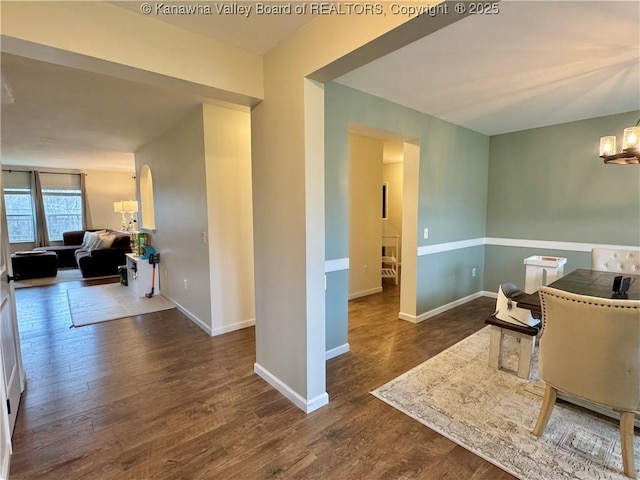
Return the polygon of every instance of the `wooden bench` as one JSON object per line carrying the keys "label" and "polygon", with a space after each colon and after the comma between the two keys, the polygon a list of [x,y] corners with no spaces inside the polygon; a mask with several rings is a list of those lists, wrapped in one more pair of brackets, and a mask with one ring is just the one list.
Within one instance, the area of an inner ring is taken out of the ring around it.
{"label": "wooden bench", "polygon": [[529,379],[530,375],[533,355],[536,339],[539,329],[537,328],[524,325],[519,325],[503,321],[492,315],[484,321],[490,326],[489,366],[498,369],[503,369],[503,340],[505,335],[509,335],[518,338],[520,343],[517,374],[519,378]]}

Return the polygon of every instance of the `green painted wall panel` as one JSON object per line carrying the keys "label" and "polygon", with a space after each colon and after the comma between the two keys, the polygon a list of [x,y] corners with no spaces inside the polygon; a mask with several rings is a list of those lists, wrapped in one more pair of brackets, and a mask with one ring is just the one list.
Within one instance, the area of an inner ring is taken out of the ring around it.
{"label": "green painted wall panel", "polygon": [[343,241],[344,231],[349,226],[349,210],[343,206],[348,203],[349,189],[348,162],[343,160],[348,158],[348,117],[347,112],[340,108],[340,104],[335,100],[329,83],[325,89],[325,102],[326,106],[325,119],[325,260],[347,258],[349,254],[349,243]]}
{"label": "green painted wall panel", "polygon": [[487,208],[487,237],[493,237],[629,245],[640,245],[640,166],[605,165],[598,155],[599,136],[617,135],[620,144],[623,129],[636,123],[640,112],[626,113],[495,136],[490,141],[489,193]]}
{"label": "green painted wall panel", "polygon": [[[326,259],[348,258],[348,163],[347,132],[350,124],[363,125],[400,134],[417,140],[421,145],[418,217],[418,246],[486,237],[629,245],[640,245],[640,167],[604,165],[597,155],[598,137],[609,134],[620,135],[624,127],[635,124],[639,111],[488,137],[412,110],[334,83],[325,85]],[[498,284],[509,281],[524,289],[524,258],[533,255],[561,256],[569,259],[564,272],[590,267],[590,252],[497,246],[489,245],[418,257],[417,292],[417,314],[424,313],[482,290],[496,292]],[[347,273],[328,274],[327,307],[327,350],[347,343]],[[422,230],[429,227],[430,239],[422,239]],[[478,268],[477,278],[470,277],[472,267]]]}
{"label": "green painted wall panel", "polygon": [[563,269],[565,274],[577,269],[590,269],[591,257],[590,252],[581,252],[547,249],[512,247],[486,245],[485,250],[484,290],[496,293],[500,284],[509,282],[514,284],[524,291],[525,284],[525,270],[524,259],[534,255],[550,256],[567,258],[567,262]]}
{"label": "green painted wall panel", "polygon": [[[416,139],[421,146],[420,157],[418,214],[418,246],[485,237],[489,154],[489,137],[413,110],[335,83],[327,83],[325,87],[325,204],[326,260],[345,258],[349,256],[348,189],[348,162],[347,133],[350,124],[362,125],[402,135],[406,139]],[[466,296],[481,289],[483,250],[480,246],[470,258],[467,254],[452,253],[434,261],[433,269],[430,262],[419,261],[417,279],[418,314]],[[347,299],[332,288],[326,292],[327,310],[333,311],[333,318],[347,318]],[[448,291],[434,280],[436,273],[445,271],[455,288]],[[471,286],[469,279],[471,266],[479,268],[478,275]],[[327,348],[333,348],[345,342],[336,337],[327,342]],[[423,228],[429,228],[430,239],[422,239]],[[346,326],[335,331],[346,332]]]}
{"label": "green painted wall panel", "polygon": [[[458,250],[419,256],[418,261],[418,284],[423,287],[418,290],[417,301],[417,311],[419,315],[478,292],[482,290],[484,271],[483,266],[485,262],[484,253],[485,247],[477,246]],[[473,267],[477,268],[476,277],[471,276]]]}
{"label": "green painted wall panel", "polygon": [[[485,237],[488,170],[488,159],[489,137],[444,122],[432,121],[425,128],[421,149],[419,196],[418,246],[430,245],[481,237]],[[423,239],[422,234],[424,227],[429,227],[429,239]]]}
{"label": "green painted wall panel", "polygon": [[339,271],[326,273],[327,281],[327,290],[325,291],[326,305],[326,325],[325,338],[326,350],[330,350],[342,346],[348,342],[348,333],[347,329],[348,323],[348,312],[344,307],[348,302],[348,270],[343,270]]}
{"label": "green painted wall panel", "polygon": [[[624,113],[490,137],[489,190],[487,208],[487,237],[640,246],[640,166],[605,165],[598,155],[599,136],[617,135],[619,144],[624,127],[636,124],[640,112]],[[532,255],[548,255],[568,258],[565,273],[580,268],[590,268],[590,252],[495,246],[486,246],[484,289],[495,292],[499,283],[512,282],[524,290],[525,268],[523,259]]]}

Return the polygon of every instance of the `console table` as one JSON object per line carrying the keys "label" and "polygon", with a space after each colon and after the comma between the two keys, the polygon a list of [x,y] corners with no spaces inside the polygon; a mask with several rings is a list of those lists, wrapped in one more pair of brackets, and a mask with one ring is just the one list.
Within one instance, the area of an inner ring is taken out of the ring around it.
{"label": "console table", "polygon": [[127,275],[128,287],[133,289],[136,296],[143,297],[151,291],[152,278],[155,273],[154,290],[154,295],[160,294],[159,273],[159,268],[157,264],[155,270],[149,260],[132,253],[126,253],[127,271]]}

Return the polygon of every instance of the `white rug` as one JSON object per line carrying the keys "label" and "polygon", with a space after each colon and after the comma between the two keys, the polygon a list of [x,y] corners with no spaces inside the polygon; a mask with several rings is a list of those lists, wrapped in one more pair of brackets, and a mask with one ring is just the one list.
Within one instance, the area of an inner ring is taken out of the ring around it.
{"label": "white rug", "polygon": [[[569,405],[556,404],[548,425],[541,437],[537,438],[530,433],[536,421],[543,398],[524,390],[528,382],[511,373],[490,368],[487,363],[489,340],[489,331],[487,327],[372,392],[378,398],[446,437],[522,480],[578,479],[583,480],[623,480],[621,453],[617,421],[609,421]],[[636,434],[634,438],[636,470],[640,465],[640,437]],[[510,360],[514,366],[516,343],[512,342]]]}
{"label": "white rug", "polygon": [[130,288],[117,283],[71,289],[67,290],[69,307],[73,324],[76,327],[143,314],[174,308],[173,304],[160,295],[156,295],[151,298],[134,296]]}

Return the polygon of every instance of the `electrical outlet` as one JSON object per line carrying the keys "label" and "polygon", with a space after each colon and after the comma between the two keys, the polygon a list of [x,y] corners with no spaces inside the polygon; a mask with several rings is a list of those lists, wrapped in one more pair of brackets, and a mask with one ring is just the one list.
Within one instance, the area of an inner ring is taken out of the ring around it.
{"label": "electrical outlet", "polygon": [[429,230],[428,228],[424,228],[424,230],[423,235],[424,239],[428,239],[429,234]]}
{"label": "electrical outlet", "polygon": [[206,232],[201,232],[200,235],[201,243],[204,245],[206,245],[207,241],[207,236]]}
{"label": "electrical outlet", "polygon": [[477,273],[476,267],[473,267],[472,270],[472,277],[476,277]]}
{"label": "electrical outlet", "polygon": [[184,279],[184,289],[187,290],[188,288],[188,284],[187,279]]}

